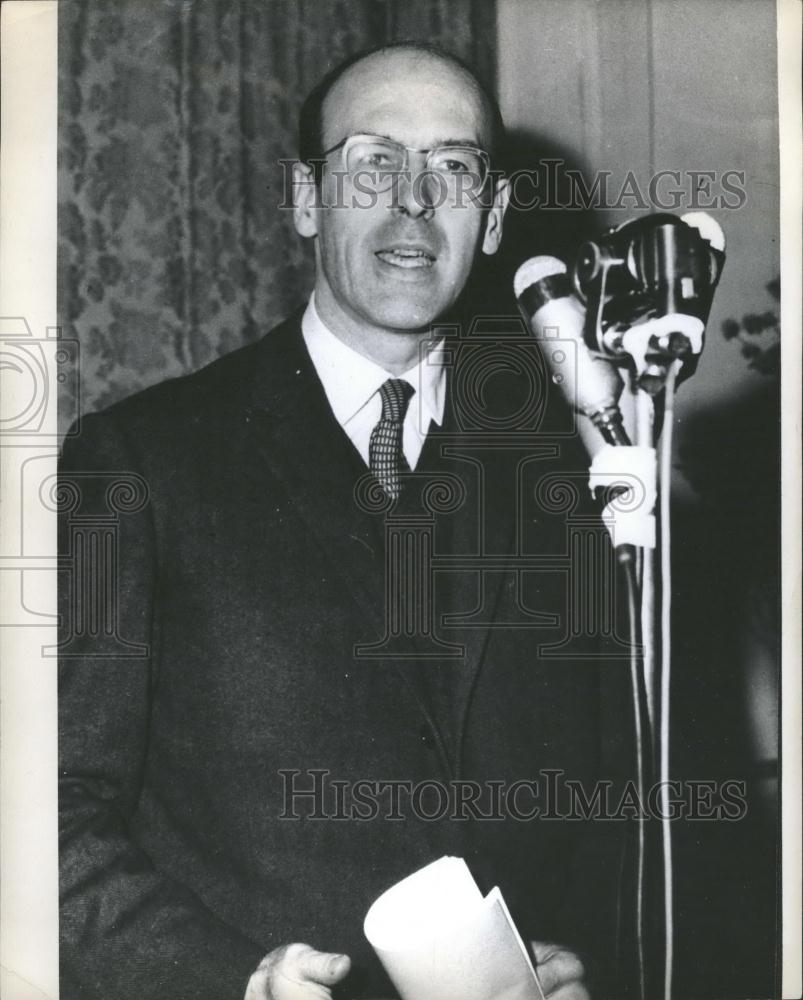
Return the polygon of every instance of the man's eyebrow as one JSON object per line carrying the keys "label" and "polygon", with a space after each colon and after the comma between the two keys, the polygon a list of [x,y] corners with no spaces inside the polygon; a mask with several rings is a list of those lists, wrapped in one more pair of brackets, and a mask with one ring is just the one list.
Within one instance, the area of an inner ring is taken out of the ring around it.
{"label": "man's eyebrow", "polygon": [[469,146],[478,148],[482,148],[482,145],[478,139],[474,137],[470,138],[447,138],[440,141],[437,145],[458,146]]}
{"label": "man's eyebrow", "polygon": [[[483,148],[480,142],[476,137],[470,138],[445,138],[439,139],[425,149],[434,149],[443,146],[469,146],[477,148]],[[379,132],[364,132],[358,133],[356,132],[352,134],[369,135],[407,146],[395,137]],[[420,147],[407,147],[417,149]]]}

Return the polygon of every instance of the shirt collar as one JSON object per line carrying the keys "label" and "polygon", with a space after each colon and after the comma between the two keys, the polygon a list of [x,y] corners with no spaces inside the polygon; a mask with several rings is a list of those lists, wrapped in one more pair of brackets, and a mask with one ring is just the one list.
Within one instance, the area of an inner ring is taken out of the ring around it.
{"label": "shirt collar", "polygon": [[442,340],[437,344],[411,368],[398,376],[394,376],[380,365],[351,348],[333,334],[320,317],[315,306],[313,292],[302,318],[302,332],[307,348],[336,419],[343,427],[361,410],[389,377],[397,377],[407,380],[416,391],[410,408],[418,415],[419,430],[425,434],[431,420],[442,425],[445,400],[445,371],[443,365]]}

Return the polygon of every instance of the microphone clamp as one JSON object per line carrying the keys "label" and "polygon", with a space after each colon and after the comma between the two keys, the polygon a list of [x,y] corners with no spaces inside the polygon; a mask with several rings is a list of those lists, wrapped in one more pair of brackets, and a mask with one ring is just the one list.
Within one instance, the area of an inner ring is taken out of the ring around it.
{"label": "microphone clamp", "polygon": [[653,395],[665,385],[669,364],[682,360],[681,379],[692,374],[702,349],[704,329],[724,263],[724,236],[716,220],[699,211],[680,218],[663,212],[632,220],[580,245],[572,269],[572,281],[577,294],[586,306],[585,342],[589,349],[615,360],[633,359],[638,386]]}

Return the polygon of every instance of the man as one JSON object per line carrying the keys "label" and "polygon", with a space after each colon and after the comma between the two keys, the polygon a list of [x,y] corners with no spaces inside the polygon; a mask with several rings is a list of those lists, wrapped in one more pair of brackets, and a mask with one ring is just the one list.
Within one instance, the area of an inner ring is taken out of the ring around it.
{"label": "man", "polygon": [[[66,640],[60,687],[62,997],[270,1000],[326,996],[340,984],[343,996],[389,996],[391,990],[361,934],[362,918],[376,895],[400,878],[447,852],[464,856],[481,881],[500,882],[524,933],[542,942],[592,938],[580,931],[607,919],[577,859],[584,849],[573,825],[423,816],[399,806],[392,817],[323,808],[314,783],[331,777],[346,794],[359,783],[512,782],[552,767],[589,779],[599,762],[598,678],[592,665],[540,664],[537,637],[509,615],[535,619],[549,603],[550,585],[534,575],[526,596],[499,570],[461,572],[457,562],[435,582],[435,632],[420,593],[403,606],[424,628],[387,630],[394,604],[393,517],[406,511],[408,537],[432,539],[436,554],[453,557],[509,551],[516,513],[510,458],[532,477],[531,456],[480,441],[479,451],[464,451],[455,352],[432,348],[432,327],[458,303],[478,255],[499,247],[507,196],[506,182],[489,170],[499,146],[499,112],[472,74],[454,59],[419,45],[388,47],[347,63],[312,94],[302,114],[302,157],[294,172],[296,229],[315,243],[315,292],[304,314],[196,375],[151,389],[85,421],[78,443],[65,450],[62,478],[80,491],[62,541],[72,559],[92,555],[81,527],[107,510],[110,471],[148,493],[116,521],[118,656],[80,628]],[[582,962],[569,950],[538,942],[533,947],[544,992],[556,1000],[587,998]],[[518,547],[548,548],[549,518],[528,518]],[[419,500],[418,480],[452,491],[452,505]],[[74,622],[92,595],[71,596],[65,587],[65,622]],[[593,877],[607,890],[610,866]]]}

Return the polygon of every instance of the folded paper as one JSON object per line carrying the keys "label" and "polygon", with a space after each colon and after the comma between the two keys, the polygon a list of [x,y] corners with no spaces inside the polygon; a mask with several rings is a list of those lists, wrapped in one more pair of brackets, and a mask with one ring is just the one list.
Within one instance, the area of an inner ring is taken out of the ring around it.
{"label": "folded paper", "polygon": [[371,906],[364,923],[364,932],[403,1000],[544,1000],[528,951],[517,932],[498,887],[483,897],[463,859],[444,857],[392,886]]}

